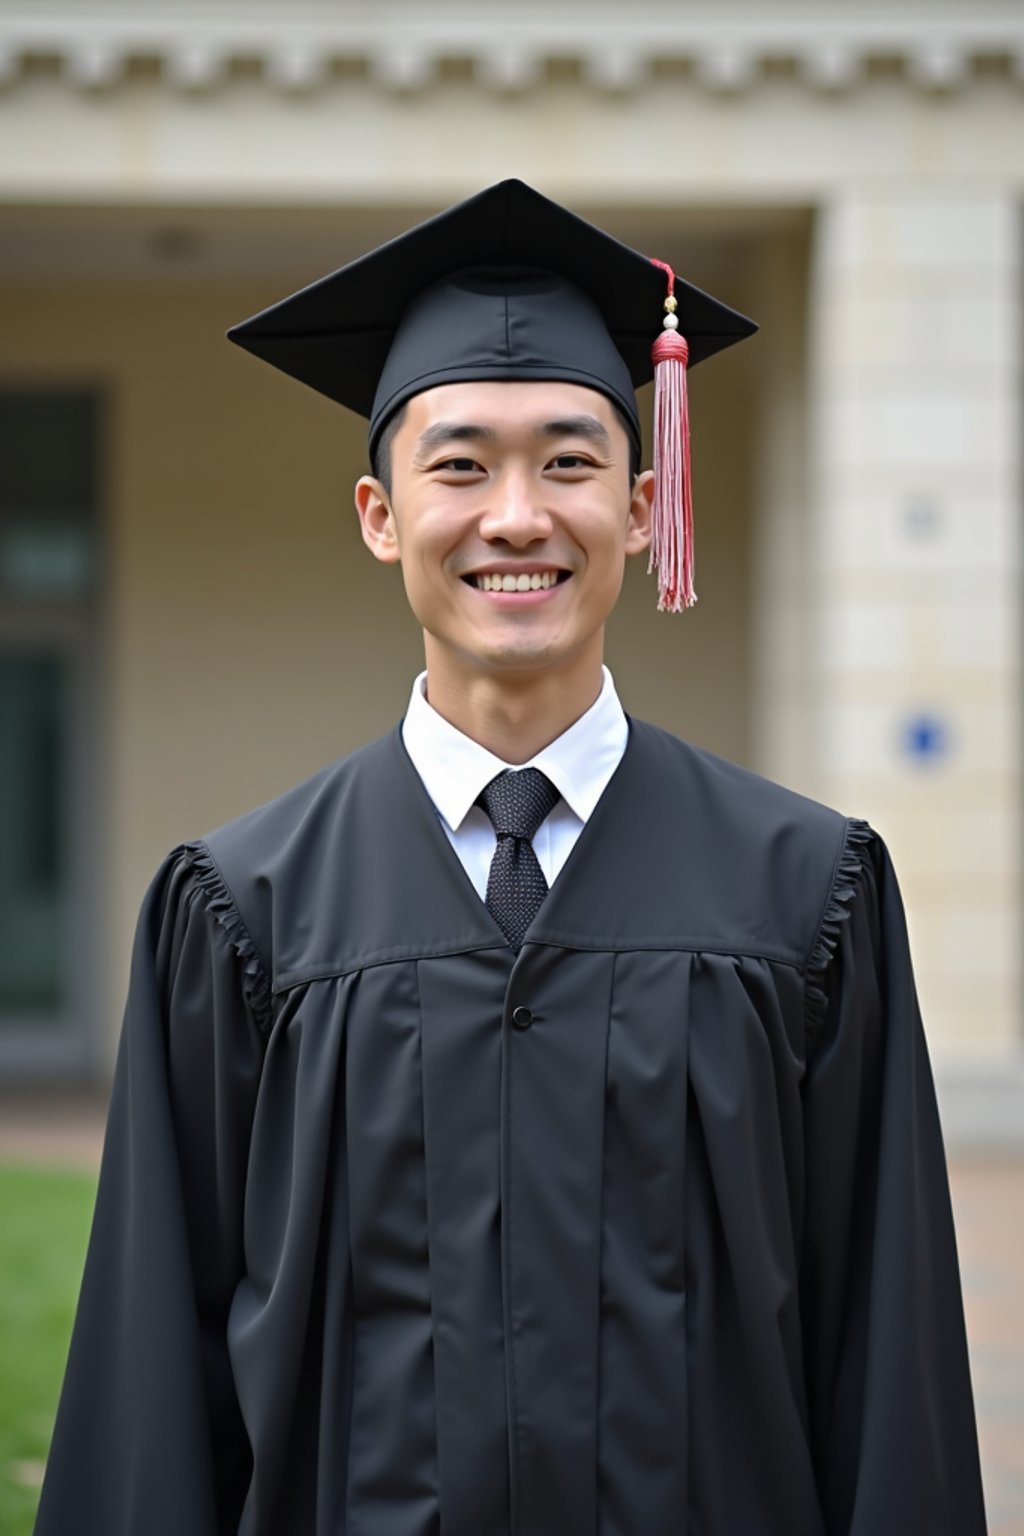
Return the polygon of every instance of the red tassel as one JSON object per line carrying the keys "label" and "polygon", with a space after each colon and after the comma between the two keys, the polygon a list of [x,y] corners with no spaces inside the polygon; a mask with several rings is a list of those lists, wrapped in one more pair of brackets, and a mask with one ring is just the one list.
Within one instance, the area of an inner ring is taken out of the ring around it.
{"label": "red tassel", "polygon": [[654,414],[654,497],[649,571],[658,570],[659,611],[681,612],[697,601],[694,585],[694,547],[688,407],[686,370],[689,356],[689,345],[676,329],[674,287],[674,275],[666,263],[653,262],[668,274],[665,328],[652,346],[655,389]]}

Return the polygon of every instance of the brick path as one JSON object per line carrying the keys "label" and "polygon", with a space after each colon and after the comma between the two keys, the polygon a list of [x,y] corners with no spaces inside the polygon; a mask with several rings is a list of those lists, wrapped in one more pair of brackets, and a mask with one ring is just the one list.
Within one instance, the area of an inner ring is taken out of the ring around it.
{"label": "brick path", "polygon": [[23,1093],[7,1090],[0,1094],[0,1161],[56,1167],[98,1167],[101,1150],[106,1109],[106,1095],[98,1091],[92,1095],[79,1092],[46,1091]]}
{"label": "brick path", "polygon": [[[1024,1160],[958,1160],[952,1164],[951,1181],[957,1224],[991,1536],[1024,1536]],[[43,1097],[0,1097],[0,1159],[50,1165],[97,1166],[101,1149],[103,1105],[99,1098],[51,1095]]]}
{"label": "brick path", "polygon": [[967,1321],[986,1490],[990,1536],[1024,1536],[1024,1161],[955,1161],[951,1169],[951,1183],[956,1216]]}

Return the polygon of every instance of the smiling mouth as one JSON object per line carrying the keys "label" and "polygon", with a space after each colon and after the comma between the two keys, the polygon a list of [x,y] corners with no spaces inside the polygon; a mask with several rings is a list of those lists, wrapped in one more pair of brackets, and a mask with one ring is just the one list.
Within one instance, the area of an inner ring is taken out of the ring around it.
{"label": "smiling mouth", "polygon": [[471,573],[461,578],[468,584],[482,591],[513,593],[546,590],[568,580],[571,573],[565,570],[551,569],[545,571],[528,573],[492,572],[481,572]]}

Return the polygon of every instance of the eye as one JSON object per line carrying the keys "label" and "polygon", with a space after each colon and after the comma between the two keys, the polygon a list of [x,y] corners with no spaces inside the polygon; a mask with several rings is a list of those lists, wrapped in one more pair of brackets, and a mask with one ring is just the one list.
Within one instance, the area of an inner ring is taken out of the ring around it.
{"label": "eye", "polygon": [[454,457],[438,462],[432,466],[433,470],[438,471],[458,474],[483,473],[482,466],[476,461],[467,457]]}
{"label": "eye", "polygon": [[550,461],[548,468],[565,471],[575,471],[593,468],[593,460],[588,456],[581,453],[567,452],[559,455]]}

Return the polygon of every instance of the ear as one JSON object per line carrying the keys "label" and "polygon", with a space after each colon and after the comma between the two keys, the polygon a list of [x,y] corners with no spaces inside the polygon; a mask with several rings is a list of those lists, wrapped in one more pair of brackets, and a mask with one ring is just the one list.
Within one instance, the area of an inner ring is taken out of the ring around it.
{"label": "ear", "polygon": [[626,555],[638,554],[648,548],[651,539],[654,492],[654,472],[648,469],[636,477],[632,488],[626,538]]}
{"label": "ear", "polygon": [[376,558],[385,563],[396,563],[401,559],[394,516],[385,487],[377,478],[366,475],[357,480],[354,493],[354,501],[359,520],[363,540]]}

